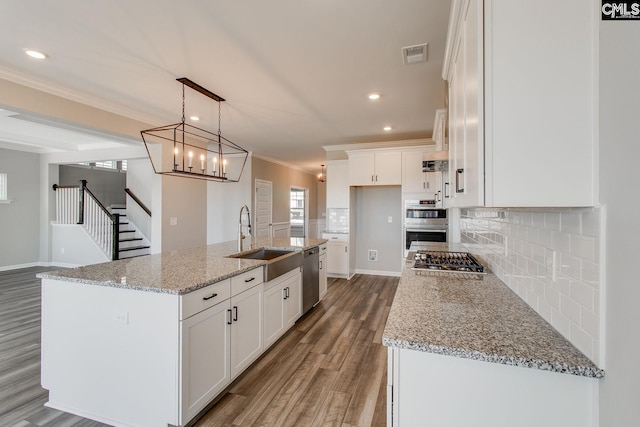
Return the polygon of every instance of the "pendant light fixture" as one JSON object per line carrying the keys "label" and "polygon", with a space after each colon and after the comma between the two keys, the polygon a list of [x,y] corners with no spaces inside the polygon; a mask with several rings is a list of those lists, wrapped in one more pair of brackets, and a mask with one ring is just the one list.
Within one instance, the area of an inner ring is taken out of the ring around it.
{"label": "pendant light fixture", "polygon": [[[176,176],[222,182],[238,182],[244,169],[249,152],[221,135],[221,103],[226,100],[187,78],[177,78],[182,85],[182,115],[181,122],[141,131],[141,135],[155,174]],[[185,123],[185,85],[190,88],[218,102],[218,130],[216,134],[189,124]]]}
{"label": "pendant light fixture", "polygon": [[318,179],[318,182],[320,182],[324,183],[326,180],[325,166],[323,163],[321,166],[321,173],[317,175]]}

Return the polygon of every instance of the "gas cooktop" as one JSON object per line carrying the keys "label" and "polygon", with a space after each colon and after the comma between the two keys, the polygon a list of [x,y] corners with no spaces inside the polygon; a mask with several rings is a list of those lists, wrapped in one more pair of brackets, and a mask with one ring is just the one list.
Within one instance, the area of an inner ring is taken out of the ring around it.
{"label": "gas cooktop", "polygon": [[411,270],[422,271],[444,272],[474,274],[486,274],[482,265],[470,254],[466,252],[430,251],[419,250],[414,255],[414,264]]}

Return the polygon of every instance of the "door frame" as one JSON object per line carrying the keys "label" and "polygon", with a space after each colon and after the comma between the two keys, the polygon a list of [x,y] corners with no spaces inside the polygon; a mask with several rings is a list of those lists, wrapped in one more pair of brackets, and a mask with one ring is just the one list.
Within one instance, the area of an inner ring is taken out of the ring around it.
{"label": "door frame", "polygon": [[[295,190],[299,191],[303,191],[304,195],[304,225],[303,223],[304,229],[304,236],[306,239],[309,235],[309,189],[307,188],[295,185],[291,185],[289,192],[289,202],[291,199],[291,192]],[[291,208],[289,203],[289,213]],[[291,222],[290,224],[290,230],[291,228]]]}

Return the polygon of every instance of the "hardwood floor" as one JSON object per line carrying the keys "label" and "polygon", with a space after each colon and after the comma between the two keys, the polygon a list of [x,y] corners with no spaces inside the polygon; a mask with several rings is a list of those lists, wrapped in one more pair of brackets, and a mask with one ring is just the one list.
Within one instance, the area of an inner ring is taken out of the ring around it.
{"label": "hardwood floor", "polygon": [[[194,425],[201,427],[220,426],[384,426],[386,422],[386,348],[381,345],[381,336],[399,278],[357,275],[350,281],[329,278],[329,290],[324,300],[303,318],[233,384],[228,393]],[[46,268],[29,268],[0,273],[0,426],[31,427],[71,426],[76,427],[97,427],[103,424],[44,407],[48,393],[40,387],[40,281],[34,275]]]}

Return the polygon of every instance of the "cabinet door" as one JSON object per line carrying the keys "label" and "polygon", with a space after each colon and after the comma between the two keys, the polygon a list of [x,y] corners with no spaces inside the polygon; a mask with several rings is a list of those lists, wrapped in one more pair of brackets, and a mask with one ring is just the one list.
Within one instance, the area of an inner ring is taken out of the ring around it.
{"label": "cabinet door", "polygon": [[336,275],[340,277],[347,277],[348,273],[348,243],[342,242],[332,242],[328,242],[327,257],[327,275]]}
{"label": "cabinet door", "polygon": [[375,152],[375,172],[374,176],[376,185],[402,185],[401,163],[402,163],[401,153],[397,151],[393,151],[389,152]]}
{"label": "cabinet door", "polygon": [[263,285],[259,285],[231,298],[231,304],[232,315],[231,338],[231,375],[233,379],[236,376],[255,360],[261,354],[263,347],[263,333],[262,328],[263,310]]}
{"label": "cabinet door", "polygon": [[319,284],[320,288],[319,293],[321,299],[326,295],[327,291],[327,269],[326,271],[327,255],[325,254],[320,256],[319,261]]}
{"label": "cabinet door", "polygon": [[301,282],[302,278],[300,273],[288,279],[283,285],[285,292],[286,298],[285,302],[284,319],[285,328],[291,325],[302,315],[302,295]]}
{"label": "cabinet door", "polygon": [[423,152],[417,152],[414,151],[410,152],[402,152],[402,192],[407,193],[422,193],[426,191],[425,174],[422,170],[422,166]]}
{"label": "cabinet door", "polygon": [[335,163],[327,162],[326,193],[326,197],[327,201],[326,206],[328,208],[349,208],[349,167],[347,161],[338,161]]}
{"label": "cabinet door", "polygon": [[363,186],[374,185],[375,173],[375,154],[371,151],[366,153],[350,153],[349,156],[348,168],[349,178],[349,184],[352,186]]}
{"label": "cabinet door", "polygon": [[227,323],[230,319],[229,302],[227,301],[205,310],[181,322],[181,339],[182,343],[181,364],[181,392],[182,400],[180,416],[183,424],[189,421],[201,410],[229,383],[231,378],[229,354],[230,338],[230,327]]}
{"label": "cabinet door", "polygon": [[264,334],[263,332],[265,347],[266,347],[273,343],[281,336],[284,331],[284,307],[286,295],[285,290],[281,283],[264,292]]}

